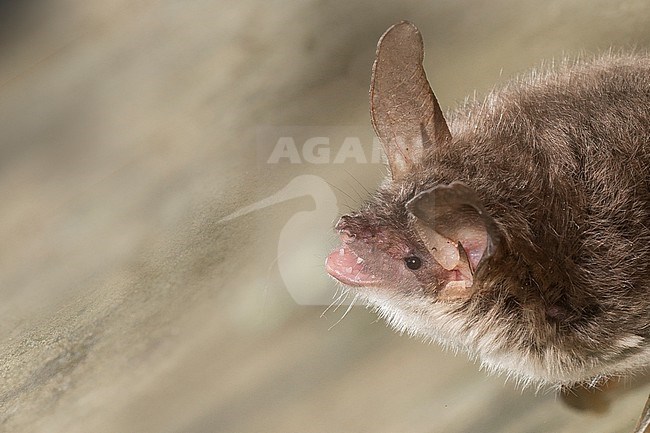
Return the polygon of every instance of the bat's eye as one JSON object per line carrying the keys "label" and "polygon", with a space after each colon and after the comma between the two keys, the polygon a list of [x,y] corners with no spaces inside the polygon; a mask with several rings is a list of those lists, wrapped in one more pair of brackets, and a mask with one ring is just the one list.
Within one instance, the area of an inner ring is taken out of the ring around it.
{"label": "bat's eye", "polygon": [[407,267],[412,270],[416,270],[420,268],[422,264],[421,260],[419,257],[415,256],[409,256],[404,259]]}

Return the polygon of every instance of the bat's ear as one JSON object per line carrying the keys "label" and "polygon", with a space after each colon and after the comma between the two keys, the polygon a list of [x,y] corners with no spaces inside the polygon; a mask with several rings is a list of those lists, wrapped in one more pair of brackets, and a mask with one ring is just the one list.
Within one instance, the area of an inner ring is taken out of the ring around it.
{"label": "bat's ear", "polygon": [[457,270],[460,279],[448,282],[440,291],[439,299],[467,299],[473,292],[474,275],[495,251],[499,240],[498,231],[493,220],[486,212],[473,190],[458,181],[447,185],[440,185],[420,193],[408,202],[406,206],[408,211],[415,216],[415,226],[416,230],[436,261],[446,270]]}
{"label": "bat's ear", "polygon": [[370,92],[370,109],[373,126],[387,156],[392,178],[397,179],[407,173],[412,166],[420,161],[425,148],[432,145],[440,145],[452,138],[439,105],[430,87],[422,64],[424,53],[422,37],[416,26],[409,22],[403,21],[389,28],[379,40],[372,72]]}

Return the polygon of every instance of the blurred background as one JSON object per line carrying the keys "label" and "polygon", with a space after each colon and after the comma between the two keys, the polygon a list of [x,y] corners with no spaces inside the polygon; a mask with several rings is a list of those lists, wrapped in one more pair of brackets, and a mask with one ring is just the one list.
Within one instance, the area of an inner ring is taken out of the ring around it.
{"label": "blurred background", "polygon": [[[377,39],[389,25],[406,18],[420,26],[427,50],[425,67],[443,109],[452,109],[468,95],[485,93],[494,85],[543,62],[616,48],[647,49],[650,44],[650,3],[645,0],[556,0],[306,1],[140,0],[136,1],[27,0],[0,4],[0,430],[19,432],[630,432],[650,390],[648,385],[620,387],[606,413],[581,413],[567,407],[550,391],[521,390],[501,377],[489,377],[467,358],[395,334],[366,309],[356,306],[339,322],[348,305],[322,313],[335,298],[336,285],[323,274],[324,259],[337,240],[330,228],[338,214],[358,205],[386,174],[383,165],[373,162],[367,91]],[[328,137],[331,142],[317,145],[318,155],[301,153],[309,137]]]}

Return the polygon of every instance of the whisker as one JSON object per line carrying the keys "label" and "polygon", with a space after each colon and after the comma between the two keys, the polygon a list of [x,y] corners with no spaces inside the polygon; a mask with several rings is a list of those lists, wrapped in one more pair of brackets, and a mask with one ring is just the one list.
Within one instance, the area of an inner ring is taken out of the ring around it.
{"label": "whisker", "polygon": [[348,170],[344,168],[344,171],[354,180],[360,185],[367,194],[367,195],[371,195],[371,193],[355,176]]}
{"label": "whisker", "polygon": [[360,203],[363,201],[363,197],[355,187],[354,185],[347,181],[346,180],[346,185],[355,193],[358,198],[358,203]]}
{"label": "whisker", "polygon": [[342,189],[329,182],[326,182],[329,186],[335,189],[343,194],[350,199],[354,203],[357,205],[360,203],[352,196],[349,193]]}
{"label": "whisker", "polygon": [[345,290],[343,294],[345,295],[338,304],[332,311],[332,312],[336,312],[347,299],[349,295],[349,290]]}
{"label": "whisker", "polygon": [[357,294],[350,303],[348,307],[344,313],[339,320],[335,323],[329,328],[328,327],[328,331],[332,329],[337,325],[344,319],[351,309],[358,298],[359,295]]}
{"label": "whisker", "polygon": [[346,292],[345,290],[341,290],[340,294],[339,292],[339,288],[337,288],[335,293],[334,296],[336,297],[325,310],[321,313],[320,317],[323,318],[327,312],[333,305],[339,301],[339,300]]}

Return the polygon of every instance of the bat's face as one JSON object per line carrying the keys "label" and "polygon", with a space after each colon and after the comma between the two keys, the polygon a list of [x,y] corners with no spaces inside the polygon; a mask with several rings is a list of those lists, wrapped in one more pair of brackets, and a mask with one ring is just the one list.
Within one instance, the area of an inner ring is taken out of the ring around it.
{"label": "bat's face", "polygon": [[409,229],[406,213],[402,212],[401,221],[398,215],[378,215],[373,211],[384,207],[371,207],[364,211],[341,217],[336,227],[341,239],[341,245],[328,256],[326,266],[329,273],[346,286],[350,286],[359,297],[375,307],[380,315],[389,321],[396,329],[413,333],[421,333],[433,317],[432,313],[441,284],[448,281],[457,280],[455,271],[446,270],[436,262],[418,237]]}
{"label": "bat's face", "polygon": [[[439,185],[416,194],[407,195],[405,200],[390,194],[390,188],[384,188],[362,211],[342,216],[335,228],[341,236],[341,246],[328,257],[327,266],[330,274],[346,285],[409,293],[421,293],[448,300],[453,298],[452,288],[457,291],[472,287],[474,273],[484,256],[488,248],[492,248],[485,223],[479,214],[471,190],[459,182],[448,185]],[[466,297],[461,293],[456,293],[461,297]]]}
{"label": "bat's face", "polygon": [[[326,268],[331,275],[345,285],[352,287],[358,296],[377,308],[378,312],[398,329],[413,332],[420,329],[424,320],[422,308],[431,301],[436,288],[448,272],[434,262],[431,256],[418,239],[413,237],[404,227],[407,221],[395,219],[396,215],[389,216],[391,224],[370,209],[341,217],[336,227],[341,239],[341,245],[328,256]],[[420,305],[420,314],[407,313],[408,305]]]}
{"label": "bat's face", "polygon": [[348,286],[373,288],[386,291],[397,288],[413,292],[423,289],[422,279],[428,255],[424,253],[412,239],[408,239],[405,233],[401,232],[390,226],[381,224],[377,217],[367,212],[342,216],[336,226],[341,238],[341,246],[328,257],[327,264],[328,272],[334,277]]}
{"label": "bat's face", "polygon": [[492,244],[486,225],[475,206],[475,198],[471,190],[462,184],[440,185],[418,193],[401,181],[385,184],[362,211],[342,216],[335,228],[341,237],[341,245],[328,256],[326,266],[329,273],[343,284],[352,287],[359,296],[376,307],[380,314],[400,330],[431,336],[440,336],[445,331],[435,316],[447,314],[469,301],[475,289],[474,275]]}

